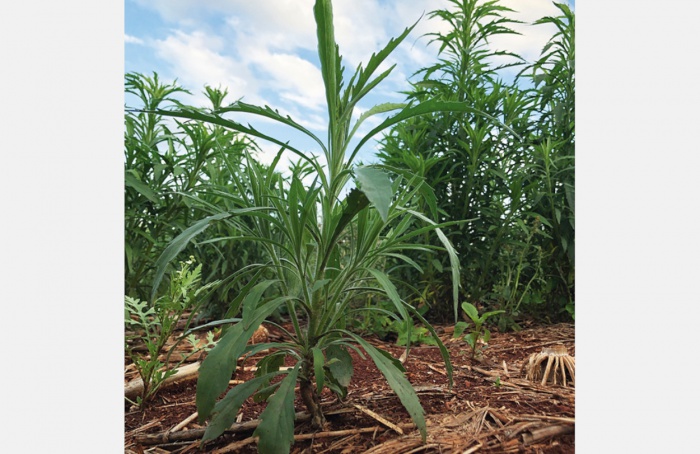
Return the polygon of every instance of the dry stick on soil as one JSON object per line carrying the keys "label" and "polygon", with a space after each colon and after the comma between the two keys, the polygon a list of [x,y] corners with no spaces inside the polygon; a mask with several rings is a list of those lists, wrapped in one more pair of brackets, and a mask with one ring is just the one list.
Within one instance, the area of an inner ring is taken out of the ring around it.
{"label": "dry stick on soil", "polygon": [[[161,385],[161,388],[179,382],[195,378],[198,376],[198,372],[201,362],[196,362],[179,368],[175,374],[165,379]],[[125,387],[125,397],[132,400],[143,392],[143,380],[139,378],[128,383]]]}
{"label": "dry stick on soil", "polygon": [[150,422],[131,431],[125,434],[125,438],[128,438],[132,436],[148,429],[151,427],[158,425],[165,417],[163,416],[155,420]]}
{"label": "dry stick on soil", "polygon": [[553,425],[545,427],[531,430],[527,433],[523,433],[522,437],[524,445],[527,446],[539,441],[559,435],[569,434],[574,432],[574,425]]}
{"label": "dry stick on soil", "polygon": [[[299,441],[320,438],[325,438],[336,437],[373,432],[381,428],[378,426],[372,426],[374,427],[323,432],[294,435],[294,442]],[[250,437],[243,440],[236,442],[214,451],[212,451],[212,454],[224,454],[234,452],[246,445],[257,441],[258,437]],[[400,424],[406,428],[410,428],[414,427],[413,423]]]}
{"label": "dry stick on soil", "polygon": [[430,364],[428,364],[428,367],[434,371],[439,373],[445,376],[448,374],[446,372],[435,367]]}
{"label": "dry stick on soil", "polygon": [[575,424],[575,418],[561,417],[550,416],[540,415],[525,415],[519,415],[514,419],[525,421],[533,419],[540,420],[548,420],[568,423]]}
{"label": "dry stick on soil", "polygon": [[403,435],[403,430],[398,426],[392,423],[384,418],[378,414],[367,408],[358,404],[353,404],[354,407],[383,424],[397,432],[398,434]]}
{"label": "dry stick on soil", "polygon": [[171,429],[170,430],[171,433],[179,431],[181,429],[186,426],[198,416],[198,412],[195,412],[184,420],[175,426]]}
{"label": "dry stick on soil", "polygon": [[[205,432],[206,428],[183,431],[173,432],[168,431],[154,434],[148,434],[138,435],[134,438],[136,442],[143,445],[157,445],[177,441],[190,441],[202,438]],[[231,433],[253,430],[260,424],[261,420],[257,419],[255,420],[234,424],[224,432]],[[304,422],[310,420],[310,415],[305,412],[297,412],[295,415],[295,422]],[[355,410],[347,408],[342,408],[324,413],[329,416],[351,412]]]}
{"label": "dry stick on soil", "polygon": [[343,446],[349,445],[349,443],[355,440],[359,437],[359,434],[354,434],[336,441],[330,444],[327,449],[326,449],[316,454],[323,454],[334,451],[337,451]]}
{"label": "dry stick on soil", "polygon": [[566,339],[562,340],[557,340],[545,342],[537,344],[529,345],[525,344],[521,345],[505,347],[496,349],[490,349],[488,353],[494,354],[492,353],[507,351],[512,350],[516,350],[531,349],[559,343],[575,343],[575,339]]}
{"label": "dry stick on soil", "polygon": [[483,444],[479,442],[478,444],[473,447],[470,448],[462,452],[461,454],[471,454],[479,450],[483,445]]}

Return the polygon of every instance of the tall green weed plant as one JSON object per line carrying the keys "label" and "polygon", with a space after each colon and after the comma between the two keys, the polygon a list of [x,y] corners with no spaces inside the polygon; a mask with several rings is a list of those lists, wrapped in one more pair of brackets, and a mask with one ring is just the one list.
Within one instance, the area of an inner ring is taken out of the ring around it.
{"label": "tall green weed plant", "polygon": [[[213,110],[183,107],[156,113],[217,125],[278,145],[281,149],[269,168],[247,158],[244,183],[249,197],[241,197],[239,193],[221,194],[230,204],[190,225],[166,247],[159,259],[152,292],[156,293],[168,264],[199,234],[216,222],[231,227],[231,234],[219,240],[254,242],[264,247],[265,258],[236,271],[232,279],[246,283],[229,306],[228,317],[213,324],[231,324],[202,364],[197,385],[196,403],[200,422],[209,421],[203,440],[208,441],[222,434],[234,421],[243,402],[251,396],[268,401],[255,435],[259,437],[258,448],[261,453],[287,453],[293,441],[295,385],[299,384],[301,398],[310,413],[312,428],[321,429],[325,420],[318,396],[326,386],[342,398],[352,377],[351,349],[372,359],[411,416],[425,441],[427,431],[423,410],[400,362],[389,353],[379,349],[346,327],[347,318],[355,315],[350,303],[359,296],[377,295],[390,301],[393,313],[410,329],[414,317],[433,335],[444,359],[451,383],[452,369],[447,350],[425,319],[399,295],[395,285],[379,264],[390,257],[414,264],[403,252],[425,248],[414,243],[429,231],[437,235],[450,260],[454,306],[456,315],[460,265],[452,245],[440,229],[449,224],[433,222],[428,216],[414,209],[417,197],[428,200],[429,211],[435,216],[434,195],[422,178],[405,173],[390,179],[390,173],[380,166],[356,166],[354,162],[360,149],[377,134],[402,121],[441,110],[475,112],[474,108],[462,101],[434,101],[410,104],[385,103],[372,107],[354,120],[353,113],[359,102],[392,72],[393,66],[375,75],[384,61],[412,30],[411,26],[357,68],[347,82],[334,33],[332,6],[330,0],[316,0],[313,10],[317,28],[318,50],[328,110],[328,132],[324,141],[294,120],[268,107],[238,102]],[[271,120],[303,133],[317,144],[322,159],[296,148],[284,138],[268,136],[251,126],[230,118],[239,113]],[[261,323],[272,323],[268,317],[282,306],[291,321],[291,329],[277,326],[284,334],[283,341],[247,346],[247,342]],[[258,376],[230,390],[221,401],[239,357],[269,349],[269,353],[258,364]],[[295,154],[300,161],[287,181],[274,171],[285,150]],[[355,137],[364,121],[375,115],[386,116],[364,136]],[[278,370],[287,358],[294,362],[292,368]]]}
{"label": "tall green weed plant", "polygon": [[[447,25],[446,31],[427,34],[438,46],[438,62],[419,71],[412,90],[407,95],[409,100],[465,100],[477,109],[501,120],[508,127],[495,126],[484,116],[469,112],[437,112],[395,125],[382,142],[380,157],[385,165],[422,176],[435,192],[440,221],[461,221],[444,229],[459,254],[462,273],[461,297],[506,312],[499,317],[501,329],[517,328],[516,319],[526,315],[555,320],[573,314],[574,254],[574,16],[565,4],[556,4],[563,16],[539,19],[533,25],[555,24],[557,32],[547,44],[538,60],[530,64],[514,53],[493,49],[489,42],[494,36],[514,34],[511,10],[495,1],[450,0],[448,8],[429,13]],[[420,251],[406,254],[422,268],[400,266],[400,282],[420,283],[418,290],[436,319],[446,319],[454,305],[445,303],[448,262]],[[513,84],[502,81],[502,69],[522,68]],[[401,294],[413,293],[411,286],[403,285],[398,289]],[[426,236],[423,242],[435,244],[435,240]],[[531,229],[535,219],[539,219],[536,230]]]}

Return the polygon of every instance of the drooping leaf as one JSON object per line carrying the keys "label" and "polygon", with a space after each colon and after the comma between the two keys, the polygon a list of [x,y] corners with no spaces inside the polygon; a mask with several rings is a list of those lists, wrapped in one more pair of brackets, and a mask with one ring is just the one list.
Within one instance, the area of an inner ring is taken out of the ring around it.
{"label": "drooping leaf", "polygon": [[[368,272],[373,275],[387,295],[401,317],[405,328],[404,332],[408,339],[412,338],[413,325],[412,320],[409,316],[404,304],[401,299],[395,286],[387,275],[380,270],[369,268]],[[408,352],[410,348],[410,341],[406,346],[406,351]]]}
{"label": "drooping leaf", "polygon": [[349,385],[353,372],[352,358],[345,348],[337,345],[331,345],[326,349],[326,353],[328,361],[328,368],[335,379],[341,386],[346,387]]}
{"label": "drooping leaf", "polygon": [[[450,262],[453,287],[453,299],[454,315],[455,323],[458,319],[458,304],[459,288],[461,284],[460,277],[460,264],[457,253],[449,239],[445,235],[440,228],[435,227],[435,231],[448,254]],[[405,211],[426,222],[432,226],[436,226],[437,224],[422,214],[413,210],[407,209]]]}
{"label": "drooping leaf", "polygon": [[281,304],[293,297],[286,296],[273,299],[256,309],[246,329],[243,323],[238,323],[230,328],[208,354],[201,366],[196,391],[196,401],[199,419],[200,423],[204,422],[211,412],[216,400],[227,387],[232,374],[236,367],[237,360],[246,349],[247,342],[261,323]]}
{"label": "drooping leaf", "polygon": [[[451,388],[453,384],[453,367],[450,359],[449,352],[437,334],[437,333],[433,327],[423,316],[417,309],[410,305],[407,305],[408,309],[424,326],[431,334],[435,343],[439,348],[442,357],[445,364],[448,380],[448,384]],[[457,331],[457,327],[455,325],[455,332]]]}
{"label": "drooping leaf", "polygon": [[283,454],[288,453],[294,440],[294,411],[295,387],[299,370],[299,364],[296,365],[281,382],[276,392],[268,400],[267,406],[260,417],[261,421],[253,435],[259,437],[258,450],[261,454]]}
{"label": "drooping leaf", "polygon": [[235,422],[239,411],[244,401],[277,374],[272,373],[251,379],[241,384],[237,385],[227,393],[225,397],[214,406],[212,419],[206,429],[202,441],[212,440],[218,437]]}
{"label": "drooping leaf", "polygon": [[388,212],[391,205],[391,201],[393,194],[390,178],[384,171],[371,167],[356,167],[355,174],[359,185],[359,189],[363,192],[378,211],[383,221],[386,222],[388,217]]}
{"label": "drooping leaf", "polygon": [[245,297],[242,304],[243,308],[242,319],[242,323],[245,329],[249,328],[255,314],[255,310],[262,298],[263,293],[273,284],[277,282],[277,280],[265,280],[255,285]]}
{"label": "drooping leaf", "polygon": [[170,242],[156,262],[155,266],[157,269],[151,294],[151,301],[155,301],[155,296],[165,271],[167,265],[181,252],[191,239],[206,229],[212,222],[224,219],[231,216],[233,214],[228,212],[224,212],[209,216],[204,218],[195,223],[184,231]]}
{"label": "drooping leaf", "polygon": [[391,388],[395,391],[401,402],[406,409],[419,430],[421,434],[423,442],[426,442],[427,430],[424,415],[424,411],[416,394],[411,384],[391,360],[387,358],[386,353],[374,347],[359,336],[349,332],[345,332],[355,339],[368,354],[385,377]]}

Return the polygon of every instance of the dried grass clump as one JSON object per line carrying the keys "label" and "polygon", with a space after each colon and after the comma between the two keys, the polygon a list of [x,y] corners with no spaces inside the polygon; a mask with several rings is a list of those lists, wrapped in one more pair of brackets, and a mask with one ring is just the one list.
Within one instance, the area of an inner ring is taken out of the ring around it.
{"label": "dried grass clump", "polygon": [[253,335],[251,339],[251,343],[254,344],[264,343],[268,341],[269,333],[268,329],[266,328],[262,325],[260,325],[256,330]]}
{"label": "dried grass clump", "polygon": [[560,344],[550,348],[545,348],[539,353],[532,354],[523,366],[526,372],[526,379],[533,382],[540,381],[541,385],[549,384],[567,386],[567,383],[573,387],[575,382],[575,358],[570,356],[565,346]]}

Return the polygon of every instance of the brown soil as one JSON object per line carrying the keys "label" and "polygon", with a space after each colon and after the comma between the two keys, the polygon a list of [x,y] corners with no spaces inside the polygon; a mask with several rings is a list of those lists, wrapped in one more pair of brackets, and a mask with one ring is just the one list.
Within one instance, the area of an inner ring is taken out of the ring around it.
{"label": "brown soil", "polygon": [[[559,324],[547,326],[526,326],[522,331],[506,333],[494,332],[481,360],[472,360],[470,347],[461,339],[452,339],[452,327],[435,327],[449,350],[454,369],[453,388],[449,389],[444,364],[437,347],[427,346],[412,347],[404,366],[424,408],[428,427],[427,444],[422,444],[420,435],[411,422],[411,418],[372,361],[352,352],[354,371],[347,398],[342,402],[326,389],[321,398],[327,423],[323,430],[314,432],[303,418],[296,425],[296,440],[291,449],[291,453],[383,453],[575,453],[574,421],[575,393],[573,386],[543,385],[527,381],[521,368],[530,355],[559,343],[566,347],[570,356],[575,356],[574,324]],[[151,403],[142,410],[126,404],[125,409],[125,453],[169,453],[228,452],[257,453],[252,427],[247,429],[245,423],[257,419],[266,404],[249,401],[242,407],[237,431],[229,431],[200,448],[201,428],[195,418],[185,426],[172,430],[195,412],[196,378],[162,388]],[[239,364],[235,379],[244,380],[252,378],[256,358],[251,358]],[[399,358],[406,349],[368,336],[368,341]],[[137,376],[132,365],[126,364],[125,383]],[[296,411],[306,411],[297,394]],[[270,337],[274,339],[280,334],[271,326]],[[398,426],[403,435],[390,428],[391,424]]]}

